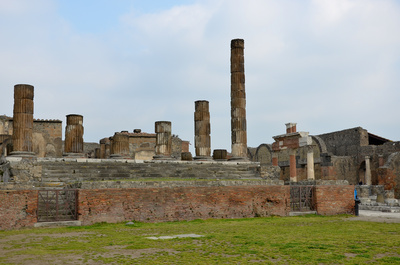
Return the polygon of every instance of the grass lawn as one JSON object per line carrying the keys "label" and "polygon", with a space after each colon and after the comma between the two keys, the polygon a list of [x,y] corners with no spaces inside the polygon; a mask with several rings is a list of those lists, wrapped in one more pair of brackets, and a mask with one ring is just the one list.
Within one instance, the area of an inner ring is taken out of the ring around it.
{"label": "grass lawn", "polygon": [[[186,222],[149,223],[119,224],[96,224],[91,226],[75,227],[26,229],[0,232],[0,264],[246,264],[250,263],[277,264],[400,264],[400,223],[380,223],[360,221],[348,221],[348,216],[339,216],[327,217],[311,215],[302,217],[274,217],[245,219],[201,220]],[[171,236],[180,234],[196,234],[204,236],[197,238],[181,238],[152,240],[145,237]]]}

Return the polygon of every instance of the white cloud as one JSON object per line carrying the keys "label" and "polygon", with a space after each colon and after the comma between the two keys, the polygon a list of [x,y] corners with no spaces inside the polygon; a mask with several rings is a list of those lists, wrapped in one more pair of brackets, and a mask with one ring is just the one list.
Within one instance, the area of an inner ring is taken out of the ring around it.
{"label": "white cloud", "polygon": [[140,13],[135,10],[127,10],[125,14],[120,14],[120,25],[111,31],[90,33],[77,31],[68,17],[60,17],[54,1],[0,1],[0,19],[2,40],[0,44],[0,85],[5,103],[1,105],[1,113],[12,115],[12,88],[14,84],[26,82],[35,85],[35,117],[65,119],[66,113],[84,114],[85,140],[96,141],[117,131],[138,128],[152,133],[155,120],[172,120],[174,133],[193,142],[193,116],[195,100],[205,99],[210,101],[212,137],[212,148],[230,148],[230,75],[229,71],[230,39],[245,38],[245,57],[249,146],[272,142],[272,136],[285,132],[284,122],[298,122],[298,129],[317,134],[362,125],[372,132],[394,140],[399,139],[396,133],[400,128],[400,123],[396,121],[400,62],[399,46],[400,6],[396,1],[349,0],[335,1],[264,1],[260,0],[238,1],[197,1],[191,5],[182,5],[152,13]]}

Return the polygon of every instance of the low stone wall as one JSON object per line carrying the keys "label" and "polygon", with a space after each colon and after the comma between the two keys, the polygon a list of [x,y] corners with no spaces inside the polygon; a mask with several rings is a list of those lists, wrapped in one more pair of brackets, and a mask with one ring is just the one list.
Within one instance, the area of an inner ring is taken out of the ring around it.
{"label": "low stone wall", "polygon": [[157,188],[107,189],[80,190],[78,211],[79,219],[85,226],[98,222],[108,222],[112,223],[132,220],[146,222],[155,222],[218,218],[236,218],[266,216],[272,215],[287,216],[290,209],[290,201],[289,186],[222,186],[218,187],[191,187]]}
{"label": "low stone wall", "polygon": [[318,214],[323,215],[349,214],[354,214],[354,208],[355,204],[354,197],[354,185],[318,185],[315,190],[316,210]]}
{"label": "low stone wall", "polygon": [[0,230],[6,230],[19,228],[26,227],[32,227],[37,221],[37,215],[36,215],[38,203],[37,204],[38,196],[38,191],[34,190],[2,191],[0,189]]}
{"label": "low stone wall", "polygon": [[[183,181],[153,183],[141,182],[129,182],[132,186],[128,188],[123,186],[123,182],[104,182],[108,185],[97,187],[106,187],[93,189],[93,186],[78,190],[78,218],[84,226],[99,222],[107,222],[111,223],[127,221],[157,222],[217,218],[237,218],[267,216],[273,215],[282,216],[288,216],[290,209],[290,185],[272,185],[266,181],[260,181],[222,181],[187,183]],[[38,190],[13,191],[0,191],[0,230],[14,229],[24,227],[31,227],[37,222]],[[316,212],[321,215],[354,214],[354,185],[317,185],[315,189]],[[122,187],[120,188],[107,188],[109,187]]]}

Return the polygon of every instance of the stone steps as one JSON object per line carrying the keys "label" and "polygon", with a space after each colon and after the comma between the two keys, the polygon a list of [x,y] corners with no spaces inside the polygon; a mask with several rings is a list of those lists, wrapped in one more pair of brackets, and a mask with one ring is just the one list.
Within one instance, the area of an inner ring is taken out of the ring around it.
{"label": "stone steps", "polygon": [[72,162],[50,162],[42,163],[42,181],[48,183],[53,182],[69,184],[77,182],[88,181],[123,180],[136,179],[178,178],[187,179],[261,179],[260,174],[257,170],[257,164],[245,163],[244,164],[221,162],[223,163],[204,163],[152,162],[138,163],[131,161],[125,163],[112,161],[86,162]]}
{"label": "stone steps", "polygon": [[364,210],[377,211],[385,212],[400,213],[400,207],[383,205],[376,205],[378,206],[370,205],[364,205],[360,204],[359,207],[360,210]]}

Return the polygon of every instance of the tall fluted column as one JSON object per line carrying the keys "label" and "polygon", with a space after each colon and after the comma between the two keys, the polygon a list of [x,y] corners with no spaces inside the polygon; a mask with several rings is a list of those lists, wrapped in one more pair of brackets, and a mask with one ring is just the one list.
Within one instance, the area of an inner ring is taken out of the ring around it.
{"label": "tall fluted column", "polygon": [[240,159],[247,160],[247,140],[246,117],[246,103],[245,84],[244,61],[244,39],[235,39],[231,41],[231,129],[232,151],[232,159]]}
{"label": "tall fluted column", "polygon": [[120,133],[116,132],[112,138],[111,145],[111,153],[110,157],[113,158],[123,158],[125,159],[130,158],[129,141],[129,135],[125,133]]}
{"label": "tall fluted column", "polygon": [[313,180],[315,179],[314,168],[314,158],[313,147],[312,145],[308,145],[307,148],[307,179],[309,180]]}
{"label": "tall fluted column", "polygon": [[157,159],[171,159],[172,144],[171,127],[171,122],[169,121],[159,121],[155,122],[156,144],[156,153],[154,157],[152,158]]}
{"label": "tall fluted column", "polygon": [[204,100],[200,100],[195,102],[195,111],[194,115],[195,127],[195,147],[196,157],[193,159],[200,160],[207,160],[211,159],[210,128],[210,119],[209,106],[209,102]]}
{"label": "tall fluted column", "polygon": [[14,86],[14,99],[13,122],[13,133],[12,137],[13,143],[13,152],[11,152],[11,155],[20,156],[34,156],[33,149],[32,141],[33,137],[33,122],[34,104],[33,100],[34,96],[34,87],[30,85],[24,84],[19,84]]}
{"label": "tall fluted column", "polygon": [[67,123],[65,131],[64,155],[67,156],[83,156],[83,147],[84,143],[83,138],[84,131],[83,124],[83,116],[81,115],[75,114],[71,114],[66,116],[67,118]]}

